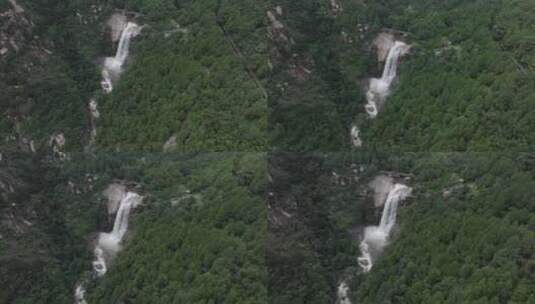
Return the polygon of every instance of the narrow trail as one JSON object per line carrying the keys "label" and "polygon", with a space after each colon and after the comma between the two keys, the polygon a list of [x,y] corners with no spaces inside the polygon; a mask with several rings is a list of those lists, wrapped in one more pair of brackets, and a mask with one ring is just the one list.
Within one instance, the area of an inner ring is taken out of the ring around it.
{"label": "narrow trail", "polygon": [[216,23],[222,33],[224,38],[231,47],[234,54],[237,58],[242,64],[244,69],[247,73],[251,79],[262,93],[265,99],[268,100],[268,95],[267,91],[262,84],[258,78],[253,70],[248,66],[246,57],[243,54],[231,36],[226,29],[225,25],[221,20],[219,13],[220,8],[218,7],[215,13]]}

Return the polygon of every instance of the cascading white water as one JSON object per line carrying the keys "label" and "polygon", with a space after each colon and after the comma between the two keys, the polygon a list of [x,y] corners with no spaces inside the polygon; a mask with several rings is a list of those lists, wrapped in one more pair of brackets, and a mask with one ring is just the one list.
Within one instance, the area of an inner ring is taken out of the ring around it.
{"label": "cascading white water", "polygon": [[[98,278],[107,272],[107,262],[121,249],[120,244],[128,228],[128,220],[131,209],[140,204],[143,198],[137,194],[132,192],[124,193],[124,190],[119,190],[121,196],[113,228],[110,233],[100,233],[99,238],[94,250],[95,259],[92,263],[94,273]],[[131,39],[139,34],[142,28],[133,22],[128,22],[122,30],[118,46],[115,57],[109,57],[105,58],[102,68],[102,77],[101,86],[105,93],[110,93],[113,89],[113,80],[117,80],[128,57]],[[93,97],[88,103],[91,121],[90,146],[94,141],[97,135],[96,126],[96,120],[100,115],[97,108],[97,102]],[[76,285],[75,292],[75,304],[87,304],[85,297],[85,282],[82,281]]]}
{"label": "cascading white water", "polygon": [[84,284],[78,284],[75,290],[75,304],[87,304],[87,302],[85,299],[85,295],[86,291],[84,286],[82,285]]}
{"label": "cascading white water", "polygon": [[390,49],[389,51],[381,78],[371,78],[369,88],[366,95],[368,103],[366,104],[365,109],[368,114],[371,118],[375,118],[378,114],[379,108],[384,102],[390,93],[390,88],[396,76],[400,57],[407,53],[410,48],[410,46],[401,41],[396,41]]}
{"label": "cascading white water", "polygon": [[139,33],[140,27],[136,23],[132,22],[128,22],[125,28],[122,33],[115,58],[115,59],[119,64],[119,66],[122,66],[127,58],[129,53],[130,39]]}
{"label": "cascading white water", "polygon": [[337,304],[352,304],[352,303],[349,298],[348,294],[349,290],[349,287],[345,281],[342,281],[339,285],[337,291],[337,295],[338,301],[337,299]]}
{"label": "cascading white water", "polygon": [[117,50],[115,57],[109,57],[105,58],[104,63],[102,70],[102,80],[101,84],[102,88],[106,93],[110,93],[113,89],[113,81],[111,80],[118,78],[122,70],[122,67],[128,58],[129,52],[130,43],[132,38],[138,35],[141,30],[140,26],[133,22],[128,22],[122,32]]}
{"label": "cascading white water", "polygon": [[362,254],[358,259],[358,263],[364,272],[369,272],[373,265],[373,257],[380,253],[387,244],[390,233],[395,224],[398,206],[400,202],[407,198],[412,193],[412,188],[399,183],[394,185],[392,189],[388,193],[381,218],[379,226],[369,226],[364,229],[364,237],[360,245],[360,249]]}
{"label": "cascading white water", "polygon": [[131,192],[127,192],[121,200],[114,223],[113,230],[109,233],[100,233],[97,245],[95,248],[95,260],[93,263],[95,273],[99,276],[104,275],[107,271],[106,257],[111,258],[121,249],[121,242],[128,229],[129,215],[132,209],[133,208],[141,203],[142,197],[135,193]]}
{"label": "cascading white water", "polygon": [[107,267],[103,248],[97,245],[94,250],[94,253],[95,259],[92,263],[94,272],[95,272],[98,277],[103,276],[107,271]]}
{"label": "cascading white water", "polygon": [[89,145],[93,144],[96,138],[97,134],[96,121],[100,116],[100,114],[98,110],[98,105],[97,101],[93,98],[91,98],[88,107],[89,107],[90,121],[90,129],[91,127]]}
{"label": "cascading white water", "polygon": [[[121,250],[121,242],[128,230],[129,217],[131,210],[141,204],[143,197],[133,192],[123,192],[119,202],[119,207],[115,218],[113,227],[111,232],[107,233],[104,232],[99,234],[98,242],[94,250],[95,260],[92,262],[93,270],[97,277],[103,276],[108,271],[107,263]],[[77,285],[75,292],[75,304],[87,304],[85,297],[85,288],[83,282]]]}
{"label": "cascading white water", "polygon": [[359,128],[355,125],[353,125],[350,132],[351,136],[351,139],[353,146],[357,147],[361,147],[362,145],[362,141],[360,137],[360,132]]}
{"label": "cascading white water", "polygon": [[[378,176],[370,186],[375,189],[376,194],[375,203],[377,207],[384,203],[384,209],[379,226],[369,226],[365,228],[363,240],[361,241],[360,248],[362,254],[358,259],[358,263],[364,272],[369,272],[373,266],[373,258],[380,254],[387,244],[390,233],[395,224],[398,204],[412,193],[412,189],[402,184],[393,184],[393,179],[385,176]],[[378,51],[379,61],[383,61],[387,53],[385,64],[381,78],[371,78],[368,90],[366,94],[367,102],[365,109],[370,118],[375,118],[378,114],[379,108],[383,106],[386,99],[390,94],[391,86],[397,75],[397,70],[400,59],[403,55],[407,54],[411,46],[401,41],[394,41],[394,37],[392,34],[384,33],[379,35],[375,42]],[[346,282],[342,281],[338,286],[337,295],[337,304],[352,304],[348,296],[349,291],[349,287]],[[357,125],[353,124],[350,130],[350,139],[354,147],[362,147],[363,142],[360,136],[360,130]]]}

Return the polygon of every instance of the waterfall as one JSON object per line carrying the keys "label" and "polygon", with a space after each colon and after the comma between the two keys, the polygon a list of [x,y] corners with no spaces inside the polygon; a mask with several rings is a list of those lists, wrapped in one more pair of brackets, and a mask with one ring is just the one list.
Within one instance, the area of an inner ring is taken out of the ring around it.
{"label": "waterfall", "polygon": [[106,259],[105,261],[104,251],[100,246],[96,246],[94,250],[94,253],[95,259],[92,263],[94,272],[95,272],[98,277],[102,276],[107,272]]}
{"label": "waterfall", "polygon": [[139,26],[132,22],[128,22],[126,26],[121,35],[119,45],[116,53],[115,60],[121,65],[124,63],[128,56],[129,52],[129,47],[131,38],[136,35],[139,31]]}
{"label": "waterfall", "polygon": [[[101,86],[102,90],[108,95],[113,89],[113,81],[117,80],[122,71],[122,67],[128,58],[131,39],[139,34],[142,28],[133,22],[127,22],[121,32],[119,42],[115,57],[106,57],[102,66],[101,75],[102,75]],[[97,134],[96,122],[100,115],[97,108],[98,104],[94,96],[88,103],[90,118],[90,126],[91,128],[88,146],[91,147],[95,141]]]}
{"label": "waterfall", "polygon": [[90,133],[89,145],[93,144],[97,136],[96,121],[100,116],[100,114],[98,110],[98,104],[95,98],[91,98],[88,105],[89,109],[90,125],[91,130]]}
{"label": "waterfall", "polygon": [[112,231],[109,233],[100,233],[97,245],[94,250],[95,256],[95,260],[93,263],[95,273],[99,276],[104,275],[107,271],[107,267],[106,260],[112,258],[121,248],[121,242],[128,229],[129,215],[133,207],[137,206],[141,203],[142,197],[137,194],[132,192],[127,192],[119,203],[120,205],[116,215]]}
{"label": "waterfall", "polygon": [[396,41],[390,49],[389,51],[381,78],[374,78],[370,79],[370,84],[366,95],[368,103],[366,104],[365,109],[368,114],[371,118],[375,118],[377,116],[379,109],[383,104],[390,93],[390,88],[397,74],[397,69],[400,57],[407,53],[410,48],[410,46],[400,41]]}
{"label": "waterfall", "polygon": [[87,302],[85,299],[85,295],[86,291],[84,286],[82,285],[84,284],[78,284],[75,290],[75,304],[87,304]]}
{"label": "waterfall", "polygon": [[350,135],[351,133],[351,139],[353,146],[357,147],[361,147],[362,145],[362,141],[360,137],[360,132],[359,128],[355,125],[354,124],[351,128]]}
{"label": "waterfall", "polygon": [[[123,192],[119,204],[112,231],[108,233],[104,232],[99,234],[97,245],[95,246],[94,253],[95,258],[92,263],[93,267],[93,271],[96,277],[101,277],[106,273],[108,268],[107,264],[121,249],[121,243],[128,229],[129,217],[131,210],[141,204],[143,197],[133,192]],[[85,300],[85,291],[84,282],[77,285],[75,292],[75,304],[88,304]]]}
{"label": "waterfall", "polygon": [[105,58],[105,59],[102,71],[102,80],[101,84],[102,88],[106,93],[110,93],[113,89],[113,80],[118,78],[122,71],[122,67],[128,58],[131,39],[139,34],[141,27],[133,22],[128,22],[122,32],[119,43],[116,53],[115,57],[109,57]]}
{"label": "waterfall", "polygon": [[348,294],[349,290],[349,287],[345,281],[342,281],[339,285],[337,291],[337,295],[338,301],[337,299],[337,304],[352,304],[352,303],[349,298]]}
{"label": "waterfall", "polygon": [[358,262],[364,272],[369,272],[373,265],[373,256],[376,256],[381,253],[383,249],[387,244],[390,233],[396,222],[397,211],[399,203],[408,197],[412,193],[412,188],[398,183],[390,190],[386,199],[379,226],[369,226],[364,229],[364,237],[360,245],[360,249],[362,254],[358,259]]}

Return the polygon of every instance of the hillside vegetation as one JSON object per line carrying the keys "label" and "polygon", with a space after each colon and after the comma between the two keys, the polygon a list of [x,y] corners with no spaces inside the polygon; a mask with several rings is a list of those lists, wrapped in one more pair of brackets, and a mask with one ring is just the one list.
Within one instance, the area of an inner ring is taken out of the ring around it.
{"label": "hillside vegetation", "polygon": [[160,303],[205,303],[215,299],[237,303],[265,303],[267,295],[265,284],[266,274],[264,255],[266,213],[263,198],[265,187],[265,173],[262,154],[215,154],[157,156],[159,155],[121,154],[93,157],[82,155],[75,156],[72,162],[63,164],[62,168],[42,167],[40,171],[42,182],[29,177],[24,165],[28,160],[27,156],[7,155],[17,168],[0,166],[1,181],[6,182],[6,172],[12,172],[29,193],[25,196],[10,195],[9,201],[0,201],[3,214],[12,214],[0,224],[0,230],[4,238],[0,250],[4,287],[0,300],[9,303],[72,303],[75,283],[91,277],[92,239],[98,231],[107,231],[111,228],[106,209],[106,200],[102,192],[110,182],[122,181],[136,186],[136,191],[145,197],[143,207],[132,215],[128,237],[124,244],[126,248],[113,260],[108,274],[102,279],[90,280],[88,287],[88,300],[92,303],[114,303],[125,301]]}

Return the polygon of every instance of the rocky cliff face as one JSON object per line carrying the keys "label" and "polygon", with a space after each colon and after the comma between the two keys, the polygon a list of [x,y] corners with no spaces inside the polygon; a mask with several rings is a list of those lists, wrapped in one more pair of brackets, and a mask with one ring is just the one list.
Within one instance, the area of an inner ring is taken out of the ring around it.
{"label": "rocky cliff face", "polygon": [[3,287],[0,293],[0,303],[9,303],[15,299],[19,293],[23,293],[31,286],[32,282],[28,277],[43,270],[50,261],[49,245],[46,234],[39,228],[38,219],[42,212],[42,198],[39,191],[40,168],[29,156],[6,154],[0,162],[0,273],[0,283]]}
{"label": "rocky cliff face", "polygon": [[11,53],[15,52],[23,51],[28,41],[32,39],[32,29],[34,25],[29,19],[24,9],[17,4],[14,0],[10,0],[11,6],[3,10],[0,14],[0,20],[2,20],[0,31],[0,54],[3,58],[10,55]]}
{"label": "rocky cliff face", "polygon": [[345,276],[345,270],[354,266],[354,256],[339,255],[336,246],[352,247],[349,226],[341,228],[341,223],[345,221],[359,221],[360,204],[368,206],[373,215],[373,192],[367,190],[367,180],[357,166],[353,165],[338,172],[321,156],[309,154],[297,154],[275,153],[269,159],[270,186],[268,192],[268,219],[267,258],[269,273],[268,287],[272,292],[272,303],[287,303],[291,299],[298,302],[303,296],[315,300],[310,303],[334,303],[336,299],[337,282]]}
{"label": "rocky cliff face", "polygon": [[31,74],[38,74],[39,66],[48,60],[49,52],[34,33],[35,26],[29,13],[16,2],[11,0],[10,5],[0,10],[0,87],[3,92],[0,104],[1,121],[6,121],[11,128],[7,130],[0,130],[5,140],[17,143],[23,150],[30,151],[34,150],[32,140],[21,131],[20,125],[30,113],[34,105],[34,100],[25,93],[31,84],[29,80]]}
{"label": "rocky cliff face", "polygon": [[[80,265],[73,265],[72,257],[87,259],[90,234],[99,225],[103,226],[107,225],[105,202],[95,193],[102,188],[93,186],[97,179],[94,175],[77,173],[67,180],[60,171],[59,164],[44,161],[40,154],[4,151],[0,160],[0,286],[0,303],[13,303],[17,300],[39,298],[41,303],[72,303],[72,282],[83,268],[90,266]],[[57,273],[65,274],[61,280],[57,280]],[[95,216],[88,219],[84,212]],[[55,286],[52,291],[48,286]]]}
{"label": "rocky cliff face", "polygon": [[[62,134],[68,147],[79,145],[87,139],[90,110],[88,106],[89,95],[93,91],[91,78],[96,76],[96,65],[90,61],[100,47],[99,37],[104,37],[104,29],[95,25],[101,13],[97,8],[85,7],[65,6],[52,2],[46,7],[41,1],[27,7],[22,3],[11,0],[0,7],[0,92],[0,133],[1,143],[12,146],[18,146],[19,150],[30,152],[37,152],[41,150],[51,150],[50,137]],[[99,86],[96,79],[94,87]]]}
{"label": "rocky cliff face", "polygon": [[45,66],[50,64],[51,55],[50,46],[35,33],[36,26],[31,13],[14,0],[10,0],[6,5],[0,6],[0,98],[0,149],[2,153],[0,161],[0,283],[3,287],[0,293],[0,303],[10,303],[29,290],[34,282],[33,278],[42,278],[46,269],[54,269],[54,264],[51,251],[51,237],[41,224],[47,220],[47,205],[43,196],[42,187],[46,187],[42,165],[33,153],[37,152],[35,141],[24,129],[24,124],[31,115],[36,103],[36,98],[27,92],[36,85],[35,78],[46,74]]}
{"label": "rocky cliff face", "polygon": [[362,237],[364,227],[378,223],[390,190],[394,188],[396,183],[410,181],[410,175],[388,171],[380,171],[368,161],[353,160],[349,162],[347,158],[332,155],[326,156],[315,154],[291,153],[275,153],[270,156],[269,162],[270,186],[268,190],[268,224],[267,259],[270,278],[268,283],[273,296],[273,303],[281,303],[290,299],[297,301],[301,295],[318,301],[312,303],[335,303],[341,282],[349,281],[358,271],[356,260],[358,253],[357,247]]}

